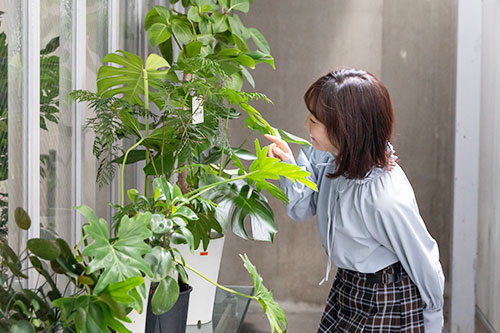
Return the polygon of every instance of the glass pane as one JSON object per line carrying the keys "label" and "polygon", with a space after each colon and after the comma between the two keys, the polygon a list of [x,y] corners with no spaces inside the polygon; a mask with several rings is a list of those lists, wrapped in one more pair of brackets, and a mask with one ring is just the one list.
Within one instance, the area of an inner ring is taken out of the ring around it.
{"label": "glass pane", "polygon": [[[87,35],[86,60],[87,64],[86,79],[86,89],[93,92],[97,90],[96,84],[97,72],[102,63],[102,59],[108,52],[108,0],[87,0],[87,26],[86,30]],[[110,208],[107,204],[110,200],[110,186],[103,186],[100,188],[96,180],[97,170],[97,162],[92,152],[92,149],[95,137],[92,131],[84,131],[85,139],[84,161],[85,165],[83,169],[85,184],[84,182],[85,193],[83,199],[84,204],[88,205],[93,208],[98,216],[109,220],[110,216]],[[88,108],[85,115],[85,120],[94,116],[93,110]]]}
{"label": "glass pane", "polygon": [[7,40],[6,19],[5,13],[6,9],[3,2],[1,2],[0,9],[0,238],[5,239],[7,235],[8,207],[8,138],[8,55]]}
{"label": "glass pane", "polygon": [[72,185],[72,114],[70,105],[67,101],[67,97],[72,87],[72,1],[66,0],[46,0],[40,7],[40,126],[40,165],[40,205],[41,237],[51,239],[58,237],[71,241],[72,232],[71,227]]}
{"label": "glass pane", "polygon": [[0,219],[1,233],[4,238],[9,229],[8,238],[9,244],[15,249],[19,250],[21,235],[14,222],[13,216],[14,208],[23,205],[23,126],[22,97],[23,92],[22,85],[23,76],[22,19],[21,2],[15,1],[0,0],[0,57]]}

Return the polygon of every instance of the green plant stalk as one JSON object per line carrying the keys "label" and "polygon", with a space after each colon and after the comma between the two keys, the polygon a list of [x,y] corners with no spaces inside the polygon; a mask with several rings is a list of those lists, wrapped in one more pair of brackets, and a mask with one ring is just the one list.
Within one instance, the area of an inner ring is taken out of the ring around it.
{"label": "green plant stalk", "polygon": [[[201,195],[206,192],[219,185],[232,182],[235,181],[244,179],[258,172],[254,171],[241,176],[210,184],[192,191],[186,194],[186,196],[190,196],[190,195],[194,194],[193,196],[188,198],[188,201],[190,201]],[[176,208],[180,208],[187,203],[182,203]]]}
{"label": "green plant stalk", "polygon": [[121,206],[124,207],[124,171],[126,163],[126,162],[129,152],[136,148],[139,145],[144,141],[144,138],[141,138],[139,141],[130,148],[127,151],[124,157],[124,159],[122,163],[121,174]]}
{"label": "green plant stalk", "polygon": [[259,300],[254,296],[252,296],[241,293],[221,285],[207,277],[200,272],[194,268],[188,265],[183,263],[177,259],[175,259],[175,263],[176,262],[187,268],[209,282],[221,289],[234,294],[250,299]]}
{"label": "green plant stalk", "polygon": [[[143,69],[144,85],[144,93],[145,115],[145,137],[148,137],[149,133],[149,117],[148,113],[149,107],[149,94],[148,77],[148,73],[146,69]],[[148,195],[149,191],[149,186],[148,177],[146,173],[145,178],[145,194]],[[149,162],[149,158],[148,154],[146,154],[145,159],[146,166]],[[149,153],[149,150],[146,146],[146,148]],[[153,165],[154,167],[154,162]]]}

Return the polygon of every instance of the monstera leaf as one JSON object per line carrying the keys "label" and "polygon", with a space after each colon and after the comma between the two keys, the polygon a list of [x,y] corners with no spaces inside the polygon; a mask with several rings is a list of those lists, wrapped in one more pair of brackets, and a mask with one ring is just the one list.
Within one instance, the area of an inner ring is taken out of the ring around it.
{"label": "monstera leaf", "polygon": [[138,215],[131,219],[125,215],[120,222],[115,238],[112,242],[109,237],[108,224],[104,219],[98,219],[90,208],[86,206],[81,206],[76,208],[88,219],[88,223],[83,227],[85,231],[94,241],[82,251],[82,255],[92,257],[91,261],[87,268],[87,275],[102,269],[103,269],[94,290],[94,294],[97,294],[105,288],[108,284],[123,281],[131,277],[138,277],[143,273],[151,277],[152,273],[149,264],[142,258],[145,254],[150,252],[151,248],[143,241],[153,235],[148,226],[151,219],[151,213],[147,213]]}
{"label": "monstera leaf", "polygon": [[[220,199],[216,212],[216,216],[224,229],[230,223],[233,233],[242,238],[247,239],[252,239],[264,241],[272,241],[278,229],[274,223],[274,214],[265,197],[260,193],[254,190],[248,185],[242,182],[236,182],[220,186],[206,197],[212,200]],[[246,230],[244,220],[249,217],[250,218],[252,231],[251,237]]]}
{"label": "monstera leaf", "polygon": [[[167,80],[169,73],[168,69],[170,66],[167,61],[157,54],[152,54],[147,58],[145,66],[141,58],[131,53],[120,50],[115,53],[110,53],[103,58],[103,62],[112,63],[121,67],[107,66],[101,66],[98,72],[98,76],[97,83],[98,93],[104,97],[112,97],[119,94],[123,94],[125,100],[133,104],[144,105],[141,95],[144,95],[145,89],[145,80],[148,85],[148,89],[153,88],[158,90],[162,88],[161,80]],[[152,101],[160,107],[162,102],[160,98],[155,98],[155,93],[150,93]]]}
{"label": "monstera leaf", "polygon": [[[252,278],[255,290],[254,297],[262,306],[270,324],[272,333],[276,332],[281,333],[287,331],[288,325],[284,310],[282,308],[273,298],[273,293],[264,286],[262,277],[258,273],[255,266],[250,261],[247,255],[239,255],[242,259],[245,267],[250,274]],[[281,327],[283,323],[284,329]]]}

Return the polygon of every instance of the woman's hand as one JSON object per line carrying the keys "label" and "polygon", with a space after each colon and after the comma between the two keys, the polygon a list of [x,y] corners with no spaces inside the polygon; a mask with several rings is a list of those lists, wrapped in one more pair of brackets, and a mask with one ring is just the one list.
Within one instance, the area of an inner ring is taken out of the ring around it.
{"label": "woman's hand", "polygon": [[289,160],[291,155],[291,151],[287,143],[279,138],[274,136],[268,135],[267,134],[263,136],[273,142],[273,143],[268,146],[268,151],[267,155],[268,157],[277,158],[281,160],[282,161],[287,161]]}

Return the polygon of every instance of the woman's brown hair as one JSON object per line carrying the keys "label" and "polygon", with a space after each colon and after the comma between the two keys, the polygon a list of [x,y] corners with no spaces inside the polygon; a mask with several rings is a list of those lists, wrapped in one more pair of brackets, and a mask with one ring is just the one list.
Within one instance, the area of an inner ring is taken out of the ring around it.
{"label": "woman's brown hair", "polygon": [[391,161],[387,148],[392,133],[393,119],[393,110],[389,94],[384,84],[372,74],[361,70],[351,69],[341,69],[324,75],[311,85],[304,96],[305,103],[309,111],[321,122],[325,125],[330,141],[339,150],[336,159],[337,169],[327,177],[334,178],[341,176],[352,179],[363,179],[373,167],[392,168]]}

